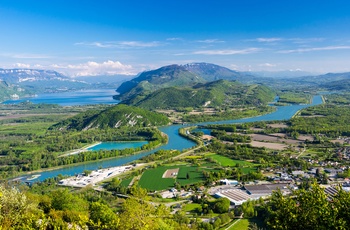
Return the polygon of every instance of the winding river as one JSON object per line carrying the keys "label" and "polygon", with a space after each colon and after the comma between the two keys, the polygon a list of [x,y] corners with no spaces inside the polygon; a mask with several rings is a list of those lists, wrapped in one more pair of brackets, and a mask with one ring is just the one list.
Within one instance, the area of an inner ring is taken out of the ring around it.
{"label": "winding river", "polygon": [[[101,168],[105,168],[119,166],[126,164],[150,154],[160,149],[170,150],[171,149],[181,150],[195,146],[195,143],[179,135],[178,132],[179,128],[184,127],[181,125],[169,125],[171,126],[160,127],[159,129],[163,132],[168,135],[169,140],[167,144],[157,148],[151,151],[144,152],[140,154],[117,158],[103,160],[95,162],[87,162],[87,163],[74,166],[69,166],[62,168],[36,173],[41,175],[38,177],[32,177],[32,175],[26,176],[20,179],[23,181],[28,182],[42,181],[46,179],[58,176],[59,174],[64,175],[72,176],[79,173],[83,172],[85,170],[95,170]],[[319,95],[313,97],[312,104],[302,105],[279,106],[275,112],[268,114],[260,116],[248,118],[233,120],[229,120],[210,122],[206,122],[196,123],[192,125],[224,124],[243,123],[261,121],[284,120],[288,120],[294,115],[301,109],[311,106],[318,105],[323,103],[322,97]],[[28,179],[31,178],[32,180]]]}

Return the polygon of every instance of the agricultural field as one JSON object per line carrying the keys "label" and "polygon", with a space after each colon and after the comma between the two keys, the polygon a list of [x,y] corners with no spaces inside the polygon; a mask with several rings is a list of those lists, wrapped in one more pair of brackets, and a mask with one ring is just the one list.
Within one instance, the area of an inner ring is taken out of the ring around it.
{"label": "agricultural field", "polygon": [[254,164],[247,161],[237,160],[231,159],[227,157],[218,154],[212,153],[208,154],[206,156],[214,160],[219,164],[222,166],[237,166],[238,163],[241,166],[245,166],[249,167],[254,166]]}
{"label": "agricultural field", "polygon": [[[189,184],[194,184],[200,182],[204,182],[205,179],[202,172],[205,168],[195,166],[179,165],[175,165],[171,166],[160,166],[156,168],[149,169],[143,173],[138,184],[143,188],[153,191],[168,189],[175,187],[176,182],[181,186]],[[179,168],[178,174],[173,177],[164,178],[165,172],[170,169],[176,169]]]}
{"label": "agricultural field", "polygon": [[130,177],[130,178],[125,179],[121,181],[120,185],[124,187],[128,187],[131,182],[133,178],[134,177]]}

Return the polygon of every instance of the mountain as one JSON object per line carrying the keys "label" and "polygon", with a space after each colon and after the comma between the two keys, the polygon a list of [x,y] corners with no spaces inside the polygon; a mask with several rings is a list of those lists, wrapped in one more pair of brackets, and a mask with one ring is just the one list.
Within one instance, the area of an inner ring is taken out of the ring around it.
{"label": "mountain", "polygon": [[171,65],[159,68],[159,69],[143,72],[137,77],[129,81],[122,83],[120,87],[116,90],[121,94],[115,97],[115,99],[124,100],[142,100],[150,93],[163,88],[174,87],[188,87],[193,86],[199,83],[204,83],[209,81],[213,81],[221,79],[247,81],[253,78],[251,75],[243,74],[217,65],[205,63],[192,63],[194,64],[178,65]]}
{"label": "mountain", "polygon": [[184,68],[192,73],[197,74],[195,75],[199,76],[207,81],[214,81],[222,79],[229,80],[237,80],[241,82],[244,82],[250,80],[255,77],[251,75],[251,74],[238,72],[228,69],[228,68],[213,64],[207,63],[192,63],[184,65],[183,66]]}
{"label": "mountain", "polygon": [[344,73],[329,73],[321,75],[313,76],[306,76],[295,79],[302,82],[308,82],[318,84],[322,84],[337,81],[350,79],[350,72],[346,72]]}
{"label": "mountain", "polygon": [[142,127],[168,125],[169,119],[164,115],[146,110],[136,107],[119,104],[102,111],[98,110],[92,110],[81,113],[73,117],[52,126],[51,129],[68,130],[79,130],[79,131],[97,128],[103,129],[108,127],[110,128],[133,127]]}
{"label": "mountain", "polygon": [[298,70],[286,70],[284,71],[259,71],[245,72],[248,74],[259,77],[276,78],[293,78],[307,76],[311,76],[318,75],[310,72]]}
{"label": "mountain", "polygon": [[350,78],[348,79],[346,79],[334,81],[325,83],[320,85],[321,87],[326,89],[329,90],[333,91],[342,90],[350,90]]}
{"label": "mountain", "polygon": [[184,67],[179,65],[169,65],[171,66],[160,67],[162,68],[141,73],[139,76],[129,81],[122,83],[120,87],[116,91],[120,93],[120,99],[130,98],[129,97],[135,94],[141,93],[145,91],[154,91],[158,89],[163,88],[175,86],[186,86],[201,82],[205,82],[206,81],[202,78],[189,71]]}
{"label": "mountain", "polygon": [[200,108],[209,106],[212,107],[218,106],[222,107],[226,106],[230,107],[248,105],[257,106],[265,104],[273,100],[275,94],[272,90],[265,86],[259,85],[245,85],[235,81],[219,80],[214,82],[202,83],[198,83],[197,85],[190,87],[172,87],[160,89],[147,95],[145,98],[141,99],[137,97],[130,100],[122,101],[122,103],[129,104],[148,109],[169,109],[189,107]]}
{"label": "mountain", "polygon": [[26,90],[23,89],[17,86],[15,86],[11,85],[4,81],[1,81],[0,79],[0,102],[9,99],[16,99],[26,94]]}
{"label": "mountain", "polygon": [[65,76],[55,71],[49,70],[25,69],[0,69],[0,80],[7,82],[9,84],[17,86],[25,89],[31,93],[56,92],[81,89],[88,88],[92,88],[89,84],[85,82],[76,80]]}

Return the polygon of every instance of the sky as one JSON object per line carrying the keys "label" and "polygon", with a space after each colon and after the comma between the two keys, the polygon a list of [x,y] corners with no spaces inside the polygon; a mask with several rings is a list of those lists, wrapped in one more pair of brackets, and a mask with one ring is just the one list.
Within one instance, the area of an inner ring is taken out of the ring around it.
{"label": "sky", "polygon": [[314,73],[343,72],[350,72],[350,0],[295,0],[291,1],[275,0],[149,0],[75,0],[0,0],[0,68],[26,68],[55,70],[72,77],[125,74],[129,75],[171,64],[183,64],[197,62],[205,62],[217,64],[238,71],[306,71]]}

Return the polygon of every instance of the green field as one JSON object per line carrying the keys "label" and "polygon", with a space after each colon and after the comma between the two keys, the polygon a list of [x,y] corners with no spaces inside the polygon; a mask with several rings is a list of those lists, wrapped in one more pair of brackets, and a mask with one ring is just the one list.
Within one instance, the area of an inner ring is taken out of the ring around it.
{"label": "green field", "polygon": [[196,212],[197,207],[198,208],[201,208],[201,204],[195,203],[190,203],[188,204],[187,204],[184,206],[182,210],[186,212]]}
{"label": "green field", "polygon": [[248,219],[238,219],[233,226],[228,229],[231,230],[248,230],[249,224],[249,223]]}
{"label": "green field", "polygon": [[[198,182],[205,181],[202,172],[202,168],[195,166],[177,165],[172,166],[161,166],[153,169],[149,169],[143,173],[138,184],[142,187],[147,189],[151,191],[156,190],[162,190],[171,188],[175,186],[175,182],[177,182],[181,185],[193,184]],[[179,168],[179,171],[176,180],[173,178],[162,178],[165,171],[169,169],[173,169],[175,168]],[[190,176],[187,180],[187,173]]]}
{"label": "green field", "polygon": [[133,178],[134,177],[130,177],[130,178],[125,179],[121,181],[120,185],[124,187],[128,187],[131,182]]}
{"label": "green field", "polygon": [[238,163],[241,166],[251,166],[255,165],[251,163],[246,161],[230,159],[230,158],[217,154],[208,154],[207,157],[209,157],[217,162],[222,166],[236,166]]}

